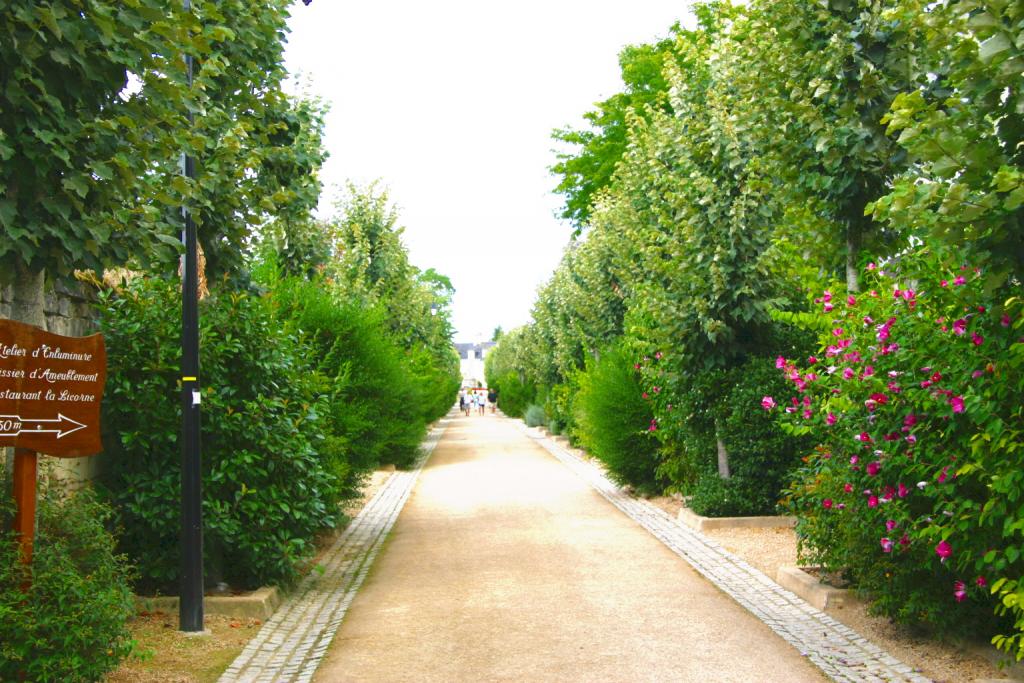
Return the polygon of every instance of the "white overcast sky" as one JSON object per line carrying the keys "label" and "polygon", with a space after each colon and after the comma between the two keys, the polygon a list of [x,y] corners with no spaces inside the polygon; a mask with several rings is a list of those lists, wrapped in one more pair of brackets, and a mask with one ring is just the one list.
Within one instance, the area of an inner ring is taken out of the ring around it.
{"label": "white overcast sky", "polygon": [[457,341],[484,341],[499,324],[506,330],[528,322],[537,287],[550,277],[570,236],[570,226],[554,216],[563,199],[552,191],[558,180],[547,171],[556,160],[550,135],[554,128],[579,125],[592,104],[622,90],[617,57],[622,46],[662,39],[676,20],[692,25],[686,1],[524,0],[513,3],[460,0],[313,0],[311,5],[294,4],[286,59],[289,72],[309,81],[309,90],[330,103],[325,142],[331,156],[321,174],[328,191],[350,179],[362,185],[379,178],[397,209],[412,263],[422,269],[432,267],[451,278],[456,290],[452,309]]}

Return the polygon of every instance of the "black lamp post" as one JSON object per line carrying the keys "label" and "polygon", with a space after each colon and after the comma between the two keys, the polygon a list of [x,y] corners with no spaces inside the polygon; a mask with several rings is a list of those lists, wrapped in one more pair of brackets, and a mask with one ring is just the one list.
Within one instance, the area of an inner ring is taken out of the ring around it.
{"label": "black lamp post", "polygon": [[[198,288],[198,247],[196,226],[189,208],[183,206],[184,227],[182,237],[184,248],[182,275],[182,348],[181,371],[182,377],[181,486],[181,579],[179,609],[179,629],[186,632],[203,631],[203,537],[201,475],[199,353]],[[183,153],[183,173],[189,179],[195,179],[195,165],[192,156]],[[191,91],[193,74],[193,59],[191,55],[185,55],[187,85]],[[191,11],[191,0],[184,0],[184,11]],[[187,115],[189,124],[193,124],[193,116],[190,111]]]}

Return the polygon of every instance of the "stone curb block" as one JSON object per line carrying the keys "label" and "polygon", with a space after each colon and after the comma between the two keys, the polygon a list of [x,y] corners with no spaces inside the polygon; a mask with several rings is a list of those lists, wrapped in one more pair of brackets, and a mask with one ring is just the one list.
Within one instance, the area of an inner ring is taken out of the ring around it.
{"label": "stone curb block", "polygon": [[784,566],[779,568],[776,578],[776,583],[800,597],[818,609],[823,610],[834,607],[843,607],[857,600],[850,590],[836,588],[822,583],[815,577],[794,566]]}
{"label": "stone curb block", "polygon": [[[204,613],[239,618],[252,618],[265,620],[272,616],[281,601],[281,595],[277,587],[263,587],[243,596],[208,596],[203,599]],[[173,613],[179,610],[179,597],[173,596],[147,597],[135,596],[136,612],[146,611],[150,612],[159,611]]]}
{"label": "stone curb block", "polygon": [[717,529],[738,528],[791,528],[796,526],[796,518],[791,516],[761,516],[739,517],[727,517],[713,518],[700,516],[685,508],[681,508],[677,516],[679,521],[690,528],[700,532]]}

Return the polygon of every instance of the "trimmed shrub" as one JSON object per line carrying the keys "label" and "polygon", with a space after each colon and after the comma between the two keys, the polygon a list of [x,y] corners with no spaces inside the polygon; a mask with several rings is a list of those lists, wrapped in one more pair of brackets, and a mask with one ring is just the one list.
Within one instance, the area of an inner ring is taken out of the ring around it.
{"label": "trimmed shrub", "polygon": [[639,375],[631,358],[619,347],[612,347],[600,355],[579,378],[579,392],[575,400],[577,411],[576,419],[581,443],[586,450],[604,463],[613,479],[621,485],[630,485],[642,491],[654,491],[657,487],[657,441],[651,436],[656,427],[649,402],[644,398]]}
{"label": "trimmed shrub", "polygon": [[105,525],[113,514],[88,488],[64,497],[41,476],[37,514],[38,525],[29,591],[20,590],[30,574],[20,561],[19,548],[11,528],[14,515],[10,476],[3,480],[3,493],[0,497],[0,681],[17,681],[21,672],[27,681],[54,681],[83,682],[99,680],[133,650],[126,623],[135,611],[129,583],[131,571],[125,557],[115,552],[116,541]]}

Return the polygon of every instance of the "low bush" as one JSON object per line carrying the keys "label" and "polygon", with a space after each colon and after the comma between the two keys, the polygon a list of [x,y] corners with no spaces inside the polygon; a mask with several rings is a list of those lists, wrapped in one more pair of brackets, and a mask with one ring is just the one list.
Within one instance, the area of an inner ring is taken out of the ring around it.
{"label": "low bush", "polygon": [[613,480],[622,485],[630,485],[642,491],[654,491],[657,487],[657,442],[651,435],[656,428],[650,404],[644,394],[638,373],[630,356],[621,347],[613,347],[600,354],[579,377],[579,392],[575,399],[577,427],[581,443],[586,450],[603,462]]}
{"label": "low bush", "polygon": [[57,487],[48,485],[46,476],[41,478],[38,497],[37,530],[30,586],[25,593],[20,587],[30,578],[26,567],[20,560],[20,551],[11,528],[14,514],[10,477],[0,478],[3,488],[0,497],[0,681],[97,681],[131,652],[133,646],[126,623],[135,610],[129,583],[131,571],[126,558],[115,551],[116,541],[106,526],[113,512],[99,501],[90,489],[64,496]]}
{"label": "low bush", "polygon": [[547,418],[543,407],[535,404],[532,404],[526,409],[524,419],[527,426],[531,427],[546,426],[547,424]]}
{"label": "low bush", "polygon": [[[1008,633],[995,641],[1019,656],[1024,650],[1024,520],[1018,499],[1024,483],[1019,457],[1024,439],[1024,385],[1022,302],[1014,288],[999,295],[986,289],[986,276],[957,259],[923,251],[868,274],[869,292],[850,296],[826,292],[817,299],[818,311],[808,323],[813,327],[825,326],[820,353],[809,359],[780,358],[777,363],[792,389],[764,398],[766,408],[783,416],[793,432],[811,434],[819,445],[798,472],[788,504],[799,517],[800,551],[805,560],[832,570],[846,570],[882,613],[899,622],[924,625],[941,632]],[[993,612],[1005,620],[994,624]]]}

